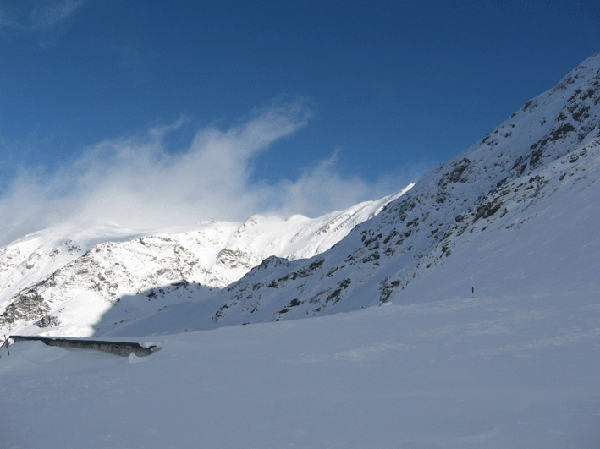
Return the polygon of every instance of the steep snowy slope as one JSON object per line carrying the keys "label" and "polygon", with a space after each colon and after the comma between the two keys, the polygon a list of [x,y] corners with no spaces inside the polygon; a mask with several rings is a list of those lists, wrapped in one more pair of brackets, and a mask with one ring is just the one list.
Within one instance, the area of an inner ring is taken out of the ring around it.
{"label": "steep snowy slope", "polygon": [[[357,224],[377,214],[385,204],[401,195],[404,191],[377,201],[364,202],[341,212],[335,212],[313,219],[301,216],[292,216],[288,218],[253,216],[241,223],[206,222],[187,232],[163,233],[156,235],[110,227],[81,232],[68,227],[49,229],[27,237],[0,250],[0,281],[2,288],[0,299],[0,331],[70,335],[90,335],[92,325],[112,306],[128,295],[142,296],[146,304],[134,312],[129,308],[124,311],[125,315],[153,313],[166,305],[190,298],[193,293],[196,297],[210,294],[213,287],[223,287],[240,278],[250,269],[271,255],[292,259],[311,257],[324,251],[341,239]],[[131,319],[123,316],[118,321]],[[191,282],[194,288],[188,291]]]}
{"label": "steep snowy slope", "polygon": [[[515,114],[466,151],[429,173],[404,196],[386,206],[380,214],[357,227],[329,251],[305,261],[291,261],[272,256],[221,293],[219,308],[208,319],[206,305],[195,315],[191,304],[170,309],[169,313],[175,315],[187,310],[180,329],[206,329],[218,326],[302,318],[319,314],[355,310],[392,301],[404,303],[464,296],[476,288],[477,295],[507,292],[538,294],[554,291],[597,290],[600,280],[600,244],[598,235],[600,184],[600,54],[596,54],[571,72],[553,89],[528,102]],[[168,332],[156,317],[149,328],[154,332]],[[121,330],[125,334],[142,331],[144,323]],[[557,271],[556,258],[565,269]]]}

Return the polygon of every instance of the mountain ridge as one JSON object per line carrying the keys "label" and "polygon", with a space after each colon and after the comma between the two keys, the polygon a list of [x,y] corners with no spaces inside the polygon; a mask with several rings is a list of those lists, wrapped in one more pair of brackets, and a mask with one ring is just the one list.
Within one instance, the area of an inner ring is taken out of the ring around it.
{"label": "mountain ridge", "polygon": [[[299,265],[271,258],[262,269],[257,267],[222,293],[224,304],[213,316],[213,322],[223,325],[297,318],[357,309],[387,303],[391,298],[401,300],[401,294],[415,278],[432,268],[452,260],[452,254],[456,247],[467,244],[470,235],[480,234],[493,226],[499,231],[501,222],[509,230],[537,217],[540,212],[530,213],[538,203],[548,202],[559,191],[594,176],[590,183],[596,184],[600,141],[599,119],[600,83],[600,52],[585,61],[567,75],[554,87],[528,102],[509,119],[495,128],[483,139],[426,175],[405,196],[388,204],[378,216],[357,226],[344,240],[327,252]],[[281,294],[276,291],[283,283],[289,284]],[[274,275],[266,275],[270,263]]]}
{"label": "mountain ridge", "polygon": [[[179,276],[165,276],[178,272],[172,263],[158,269],[168,271],[130,290],[115,309],[101,311],[105,316],[95,328],[97,335],[151,335],[308,317],[350,311],[395,302],[407,303],[488,294],[501,290],[543,294],[549,290],[596,290],[598,281],[588,272],[599,266],[600,242],[594,231],[600,212],[593,199],[597,197],[600,159],[600,52],[585,60],[549,90],[531,100],[472,146],[427,174],[405,194],[380,204],[368,218],[343,229],[349,231],[326,251],[288,254],[287,259],[273,250],[267,257],[246,258],[241,248],[223,247],[215,256],[216,266],[239,270],[240,277],[232,283],[199,282],[179,271]],[[277,234],[252,233],[253,217],[239,227],[263,247]],[[572,270],[559,273],[543,259],[559,257]],[[322,235],[344,217],[337,216],[306,235]],[[572,260],[588,260],[590,269],[583,270]],[[570,221],[578,226],[576,234],[565,231]],[[35,319],[50,315],[46,309],[37,311]],[[149,236],[136,240],[138,246],[151,242]],[[40,332],[30,320],[28,332]],[[45,289],[43,284],[35,286],[33,295]],[[146,305],[157,298],[161,307]],[[504,273],[505,279],[494,278],[495,272]],[[509,266],[511,270],[499,269],[501,263]],[[303,230],[293,234],[301,240]],[[59,332],[59,327],[42,332]],[[106,243],[106,253],[114,248]],[[211,286],[224,288],[211,292]],[[112,295],[118,299],[122,290]]]}
{"label": "mountain ridge", "polygon": [[[59,315],[64,315],[69,309],[80,308],[81,304],[65,304],[77,297],[80,303],[86,302],[99,315],[126,296],[143,295],[149,299],[164,298],[166,289],[193,284],[207,296],[214,288],[221,288],[240,278],[244,273],[273,253],[291,259],[310,257],[327,249],[345,235],[357,223],[377,214],[386,203],[404,193],[406,189],[380,200],[363,202],[343,211],[333,212],[313,219],[298,215],[282,218],[274,216],[250,216],[243,222],[207,222],[182,232],[150,234],[116,227],[101,228],[76,235],[77,241],[64,237],[74,231],[61,228],[39,232],[0,249],[0,283],[3,289],[4,310],[0,315],[0,327],[15,328],[29,322],[27,332],[52,332],[67,331]],[[74,322],[68,330],[70,334],[90,333],[90,329],[78,329]],[[94,320],[93,315],[82,321]]]}

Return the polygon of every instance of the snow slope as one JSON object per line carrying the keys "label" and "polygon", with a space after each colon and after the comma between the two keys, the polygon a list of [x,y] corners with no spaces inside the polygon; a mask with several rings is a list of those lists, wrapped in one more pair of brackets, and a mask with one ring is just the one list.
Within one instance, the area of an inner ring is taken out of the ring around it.
{"label": "snow slope", "polygon": [[585,61],[552,89],[529,102],[509,119],[463,153],[443,164],[420,180],[407,194],[388,204],[380,214],[354,228],[350,234],[331,249],[306,261],[291,261],[271,257],[221,293],[222,304],[212,316],[212,322],[198,324],[196,328],[290,319],[355,310],[392,301],[406,303],[462,296],[476,286],[478,294],[509,292],[520,294],[597,290],[600,283],[600,244],[597,231],[600,220],[599,189],[600,163],[600,53]]}
{"label": "snow slope", "polygon": [[[89,336],[93,333],[92,325],[117,304],[123,315],[118,321],[128,321],[132,314],[144,315],[154,313],[163,306],[192,297],[186,290],[190,283],[194,284],[193,294],[196,299],[210,295],[213,287],[223,287],[240,278],[250,269],[271,255],[293,259],[311,257],[329,248],[343,237],[357,224],[377,214],[385,204],[403,194],[406,190],[379,200],[361,203],[341,212],[335,212],[313,219],[298,215],[285,218],[270,216],[251,216],[242,223],[206,222],[191,229],[156,233],[123,229],[116,226],[90,229],[85,231],[67,225],[42,231],[24,238],[0,250],[0,332],[72,336]],[[123,297],[142,296],[146,303],[134,311],[120,304]]]}
{"label": "snow slope", "polygon": [[0,353],[0,448],[259,448],[362,449],[366,448],[443,449],[595,449],[600,447],[600,307],[597,292],[584,293],[463,298],[423,304],[382,306],[345,314],[179,334],[137,341],[163,344],[160,351],[141,360],[19,342]]}

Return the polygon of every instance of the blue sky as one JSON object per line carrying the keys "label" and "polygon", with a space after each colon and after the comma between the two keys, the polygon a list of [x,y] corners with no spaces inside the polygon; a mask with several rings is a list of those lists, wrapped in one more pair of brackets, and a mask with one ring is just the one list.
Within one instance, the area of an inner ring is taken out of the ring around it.
{"label": "blue sky", "polygon": [[208,219],[242,219],[250,213],[300,213],[315,215],[394,192],[472,144],[532,98],[555,85],[568,71],[600,49],[600,7],[593,1],[530,2],[488,1],[439,2],[355,1],[210,1],[23,0],[0,2],[0,153],[3,163],[0,172],[0,231],[15,235],[67,219],[110,220],[130,226],[183,224]]}

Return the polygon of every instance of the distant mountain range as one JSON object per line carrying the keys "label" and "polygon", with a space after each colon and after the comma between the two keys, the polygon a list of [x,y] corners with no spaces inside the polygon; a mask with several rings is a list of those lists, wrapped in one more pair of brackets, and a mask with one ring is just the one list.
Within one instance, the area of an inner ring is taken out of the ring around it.
{"label": "distant mountain range", "polygon": [[187,232],[127,238],[126,230],[111,231],[119,240],[98,242],[100,231],[67,241],[59,230],[46,230],[0,249],[0,332],[49,335],[148,335],[279,320],[296,319],[384,305],[390,302],[407,304],[471,296],[484,297],[496,294],[536,295],[559,291],[598,291],[600,287],[600,201],[600,52],[583,62],[552,89],[535,98],[467,150],[433,170],[409,190],[316,219],[296,216],[284,220],[276,217],[251,217],[243,223],[207,223]]}
{"label": "distant mountain range", "polygon": [[[210,295],[214,288],[222,288],[237,280],[267,257],[274,255],[291,260],[311,257],[328,249],[350,232],[353,227],[377,214],[385,205],[403,194],[405,190],[379,200],[364,202],[340,212],[335,212],[313,219],[298,215],[285,218],[270,216],[251,216],[242,223],[230,222],[206,222],[192,229],[144,234],[116,226],[82,229],[67,225],[42,231],[28,236],[0,249],[0,332],[84,336],[93,334],[92,324],[124,297],[142,295],[146,300],[143,315],[154,313],[164,305],[190,298],[192,294],[181,295],[191,284],[194,288],[194,297]],[[178,291],[173,298],[164,298],[172,291]]]}

